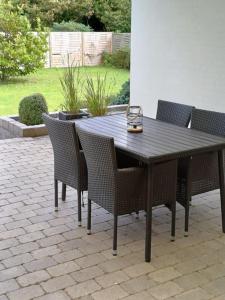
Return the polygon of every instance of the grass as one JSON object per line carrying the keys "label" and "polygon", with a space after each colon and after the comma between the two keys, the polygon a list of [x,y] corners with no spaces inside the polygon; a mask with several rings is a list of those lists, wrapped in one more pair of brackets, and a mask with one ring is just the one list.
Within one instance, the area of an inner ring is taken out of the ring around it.
{"label": "grass", "polygon": [[[59,106],[63,101],[63,96],[62,96],[59,78],[62,73],[62,69],[57,69],[53,68],[51,69],[44,69],[37,72],[28,76],[14,79],[6,82],[0,82],[0,115],[7,115],[18,114],[18,107],[20,100],[24,97],[36,92],[40,93],[44,95],[47,101],[49,107],[49,111],[54,111],[59,110]],[[121,85],[127,80],[129,76],[129,72],[127,70],[111,68],[99,66],[97,67],[82,67],[81,72],[82,76],[88,75],[96,79],[98,71],[103,76],[107,71],[107,76],[113,85],[111,93],[114,95],[118,93],[121,88]]]}

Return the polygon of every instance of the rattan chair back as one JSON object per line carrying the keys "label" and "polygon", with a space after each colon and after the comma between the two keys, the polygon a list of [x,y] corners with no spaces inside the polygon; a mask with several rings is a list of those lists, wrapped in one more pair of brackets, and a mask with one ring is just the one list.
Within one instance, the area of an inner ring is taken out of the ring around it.
{"label": "rattan chair back", "polygon": [[43,118],[46,125],[53,148],[54,156],[54,166],[55,178],[65,184],[75,188],[77,190],[80,186],[80,177],[81,173],[80,166],[80,155],[79,142],[78,137],[75,131],[75,124],[67,121],[63,121],[53,118],[46,114],[43,114]]}
{"label": "rattan chair back", "polygon": [[108,137],[96,134],[86,130],[81,127],[77,127],[77,130],[85,156],[88,170],[88,198],[103,207],[110,212],[113,211],[113,207],[115,202],[116,194],[116,177],[117,167],[116,156],[113,138]]}
{"label": "rattan chair back", "polygon": [[191,121],[191,128],[194,129],[198,130],[211,134],[225,137],[225,113],[223,113],[211,111],[199,109],[193,109]]}
{"label": "rattan chair back", "polygon": [[158,100],[158,105],[156,119],[165,122],[173,124],[182,127],[188,127],[189,123],[190,123],[191,115],[193,107],[191,106],[178,103],[161,100]]}

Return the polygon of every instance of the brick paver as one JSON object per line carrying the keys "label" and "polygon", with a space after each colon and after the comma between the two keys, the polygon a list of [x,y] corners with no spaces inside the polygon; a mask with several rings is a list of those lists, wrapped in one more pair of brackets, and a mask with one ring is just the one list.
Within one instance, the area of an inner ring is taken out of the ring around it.
{"label": "brick paver", "polygon": [[177,205],[176,242],[170,243],[170,213],[165,207],[158,208],[153,210],[153,251],[152,262],[148,264],[144,262],[144,243],[145,221],[144,213],[140,213],[139,221],[132,215],[119,217],[118,240],[118,257],[111,256],[112,238],[112,216],[93,204],[92,216],[93,227],[91,236],[86,235],[87,194],[85,194],[85,206],[82,210],[83,222],[82,228],[77,226],[77,212],[76,191],[68,187],[66,203],[59,201],[59,212],[54,212],[53,161],[52,149],[48,137],[35,138],[29,138],[25,139],[19,138],[0,141],[0,300],[21,299],[58,300],[81,299],[79,300],[115,299],[134,300],[181,299],[199,300],[204,299],[225,299],[225,236],[221,231],[220,203],[219,190],[195,197],[190,208],[190,233],[188,238],[183,237],[184,215],[184,209]]}

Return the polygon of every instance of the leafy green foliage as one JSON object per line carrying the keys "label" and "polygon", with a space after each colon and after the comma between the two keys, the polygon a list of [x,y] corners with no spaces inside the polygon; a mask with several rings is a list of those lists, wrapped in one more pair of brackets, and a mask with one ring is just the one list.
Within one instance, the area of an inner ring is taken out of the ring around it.
{"label": "leafy green foliage", "polygon": [[[57,23],[73,21],[87,25],[90,22],[95,30],[100,28],[95,28],[95,22],[97,21],[102,24],[101,31],[127,32],[130,32],[131,26],[131,0],[60,0],[56,1],[50,0],[11,0],[14,7],[20,7],[25,15],[28,17],[33,29],[37,26],[37,18],[40,18],[42,24],[47,27],[51,28],[54,22]],[[95,21],[92,25],[93,18]]]}
{"label": "leafy green foliage", "polygon": [[68,65],[64,70],[63,74],[60,78],[60,82],[64,98],[64,102],[61,106],[63,110],[67,112],[74,113],[79,113],[82,103],[80,99],[80,95],[83,83],[80,75],[80,71],[79,67],[74,67],[73,63],[69,64],[69,56],[68,58]]}
{"label": "leafy green foliage", "polygon": [[89,26],[87,26],[81,23],[79,23],[72,21],[66,22],[64,21],[60,23],[53,23],[53,25],[51,31],[56,32],[90,32],[94,30]]}
{"label": "leafy green foliage", "polygon": [[120,49],[112,53],[104,52],[103,57],[103,64],[106,66],[113,66],[119,68],[130,69],[130,50],[127,48],[123,48],[125,49]]}
{"label": "leafy green foliage", "polygon": [[121,32],[130,32],[131,30],[131,0],[95,0],[94,3],[94,12],[95,14],[105,26],[106,31]]}
{"label": "leafy green foliage", "polygon": [[40,25],[36,28],[37,36],[31,31],[31,27],[29,22],[26,17],[19,14],[13,10],[11,4],[0,4],[0,76],[0,80],[4,80],[10,77],[17,76],[21,76],[29,74],[44,66],[45,54],[47,50],[47,33],[42,33]]}
{"label": "leafy green foliage", "polygon": [[129,104],[130,98],[130,80],[129,80],[125,82],[122,86],[120,93],[113,99],[112,100],[111,105],[118,105],[125,104]]}
{"label": "leafy green foliage", "polygon": [[27,125],[36,125],[41,124],[43,123],[42,114],[43,113],[48,113],[48,109],[47,104],[45,99],[42,95],[37,93],[38,94],[33,94],[22,99],[19,105],[19,114],[20,122]]}
{"label": "leafy green foliage", "polygon": [[111,85],[108,83],[107,72],[102,78],[99,72],[96,77],[96,83],[93,78],[94,77],[91,77],[87,76],[85,89],[85,93],[84,94],[89,114],[90,112],[92,116],[101,116],[106,114],[107,112],[107,107],[110,101],[110,99]]}

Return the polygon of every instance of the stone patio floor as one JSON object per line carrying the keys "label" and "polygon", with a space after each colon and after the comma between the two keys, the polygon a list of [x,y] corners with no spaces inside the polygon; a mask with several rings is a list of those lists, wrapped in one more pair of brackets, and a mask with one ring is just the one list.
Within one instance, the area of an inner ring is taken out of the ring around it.
{"label": "stone patio floor", "polygon": [[77,225],[77,203],[75,190],[68,189],[66,204],[60,201],[59,212],[54,212],[53,169],[53,159],[52,150],[48,137],[22,139],[18,138],[0,141],[0,300],[23,300],[34,299],[45,300],[49,299],[58,300],[78,299],[87,300],[111,300],[115,299],[134,300],[169,299],[184,300],[188,299],[195,300],[210,299],[225,300],[225,236],[221,231],[221,224],[219,195],[218,191],[193,198],[193,204],[190,209],[190,233],[188,239],[183,236],[184,211],[182,207],[177,206],[177,237],[175,242],[170,242],[170,215],[168,210],[162,207],[153,210],[153,252],[151,264],[144,262],[144,243],[145,221],[144,213],[140,215],[140,219],[136,220],[135,215],[130,215],[119,218],[118,243],[118,257],[111,256],[112,238],[112,216],[93,204],[93,227],[91,236],[86,236],[86,205],[82,212],[83,218],[83,225],[80,229]]}

